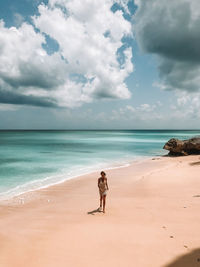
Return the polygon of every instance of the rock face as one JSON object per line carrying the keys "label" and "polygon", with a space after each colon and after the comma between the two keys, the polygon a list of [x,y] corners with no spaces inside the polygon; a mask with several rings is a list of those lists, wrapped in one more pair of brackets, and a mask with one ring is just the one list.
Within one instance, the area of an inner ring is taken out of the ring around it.
{"label": "rock face", "polygon": [[196,137],[191,139],[185,140],[181,140],[172,138],[164,145],[163,149],[169,150],[169,155],[173,155],[175,156],[182,155],[199,154],[200,154],[200,137]]}

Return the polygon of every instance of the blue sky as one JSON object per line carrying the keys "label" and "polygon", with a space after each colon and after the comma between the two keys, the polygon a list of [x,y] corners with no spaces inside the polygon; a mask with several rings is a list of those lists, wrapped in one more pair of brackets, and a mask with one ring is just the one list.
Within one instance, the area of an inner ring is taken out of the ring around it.
{"label": "blue sky", "polygon": [[[0,129],[156,129],[194,129],[199,128],[200,114],[199,110],[200,106],[199,80],[200,74],[199,32],[200,20],[199,4],[197,0],[179,0],[171,2],[167,5],[164,0],[135,1],[117,0],[102,1],[101,6],[97,0],[58,0],[34,1],[28,0],[14,1],[8,0],[0,3],[0,17],[1,21],[0,38]],[[165,14],[164,18],[159,14]]]}

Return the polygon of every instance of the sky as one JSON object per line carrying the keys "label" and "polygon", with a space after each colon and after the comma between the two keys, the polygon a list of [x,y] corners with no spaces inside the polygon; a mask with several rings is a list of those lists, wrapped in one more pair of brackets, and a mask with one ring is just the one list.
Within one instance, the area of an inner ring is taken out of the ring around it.
{"label": "sky", "polygon": [[196,0],[130,0],[17,0],[0,1],[0,129],[200,129],[200,1]]}

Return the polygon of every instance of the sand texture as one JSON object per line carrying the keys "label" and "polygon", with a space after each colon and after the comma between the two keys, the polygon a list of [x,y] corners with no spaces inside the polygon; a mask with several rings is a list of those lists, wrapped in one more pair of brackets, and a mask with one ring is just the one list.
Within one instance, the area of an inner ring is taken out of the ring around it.
{"label": "sand texture", "polygon": [[191,267],[200,266],[200,155],[174,158],[164,157],[145,160],[131,164],[130,166],[106,171],[108,180],[109,188],[107,199],[106,213],[98,212],[99,198],[97,185],[98,173],[94,173],[71,180],[64,183],[18,197],[7,203],[0,203],[0,267],[7,267],[129,267]]}

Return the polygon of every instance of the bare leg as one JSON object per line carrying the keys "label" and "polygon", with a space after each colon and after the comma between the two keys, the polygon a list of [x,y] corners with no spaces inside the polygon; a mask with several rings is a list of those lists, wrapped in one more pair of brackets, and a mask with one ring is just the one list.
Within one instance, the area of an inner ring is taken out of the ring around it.
{"label": "bare leg", "polygon": [[103,211],[105,214],[105,209],[106,199],[106,195],[104,195],[103,198]]}
{"label": "bare leg", "polygon": [[103,199],[101,195],[100,196],[100,208],[102,208],[102,201]]}

